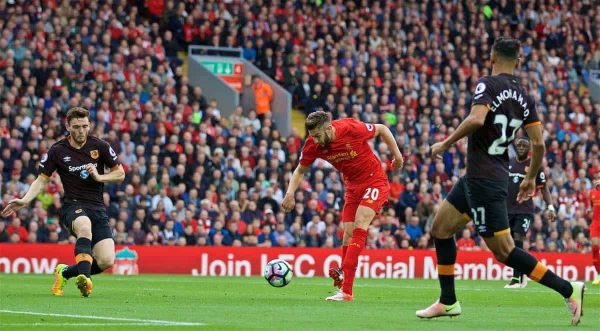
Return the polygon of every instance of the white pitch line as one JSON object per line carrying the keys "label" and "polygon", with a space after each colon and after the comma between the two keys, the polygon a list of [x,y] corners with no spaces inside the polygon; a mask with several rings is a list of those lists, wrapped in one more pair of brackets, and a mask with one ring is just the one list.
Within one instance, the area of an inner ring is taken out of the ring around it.
{"label": "white pitch line", "polygon": [[7,326],[61,326],[65,327],[72,326],[169,326],[167,325],[161,325],[150,323],[127,323],[129,322],[121,323],[67,323],[49,322],[43,323],[45,322],[35,322],[31,323],[3,323],[0,328]]}
{"label": "white pitch line", "polygon": [[138,319],[130,318],[108,317],[95,316],[83,315],[65,314],[53,313],[45,313],[26,311],[0,310],[0,313],[16,314],[29,315],[46,316],[59,317],[64,317],[82,319],[88,319],[103,320],[112,321],[133,322],[149,324],[155,325],[172,326],[201,326],[206,325],[205,323],[191,322],[182,322],[162,320],[156,320]]}

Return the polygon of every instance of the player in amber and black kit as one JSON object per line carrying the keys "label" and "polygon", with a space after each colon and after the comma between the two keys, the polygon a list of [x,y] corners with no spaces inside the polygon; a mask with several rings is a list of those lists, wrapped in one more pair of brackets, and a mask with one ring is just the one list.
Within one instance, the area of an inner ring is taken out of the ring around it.
{"label": "player in amber and black kit", "polygon": [[[523,249],[523,242],[533,219],[536,210],[532,199],[519,203],[517,199],[518,194],[522,180],[526,176],[530,162],[529,157],[531,146],[529,139],[525,136],[521,136],[515,140],[516,157],[511,157],[509,165],[509,180],[507,204],[510,229],[516,247]],[[546,216],[552,223],[555,219],[555,210],[553,206],[549,190],[546,184],[546,176],[541,168],[536,177],[536,187],[541,189],[542,196],[546,204]],[[522,288],[526,287],[527,282],[525,277],[518,270],[514,270],[511,282],[504,287],[507,288]]]}
{"label": "player in amber and black kit", "polygon": [[479,234],[485,241],[497,260],[527,275],[532,279],[559,292],[565,299],[572,314],[571,324],[576,325],[580,322],[583,300],[584,282],[569,282],[559,277],[534,257],[520,248],[516,248],[510,233],[506,202],[508,186],[508,144],[513,140],[518,129],[523,125],[533,144],[533,154],[529,169],[521,184],[517,200],[521,202],[531,198],[535,189],[535,178],[539,170],[545,150],[540,122],[537,116],[533,99],[525,93],[513,71],[519,64],[520,42],[511,38],[498,38],[493,45],[491,54],[492,76],[482,77],[476,86],[469,115],[448,138],[431,146],[431,153],[434,158],[441,158],[443,153],[458,140],[468,136],[467,168],[466,176],[459,179],[436,213],[431,232],[436,249],[441,297],[428,308],[415,312],[419,318],[433,318],[443,316],[456,316],[462,313],[460,304],[456,298],[454,284],[454,267],[457,251],[454,234],[472,219]]}
{"label": "player in amber and black kit", "polygon": [[[23,198],[11,200],[2,212],[5,217],[26,206],[35,198],[46,185],[54,172],[58,172],[64,187],[63,205],[61,210],[60,221],[77,239],[74,252],[76,264],[71,265],[59,264],[55,270],[55,282],[51,292],[56,296],[62,296],[67,279],[76,277],[76,284],[83,296],[88,297],[92,291],[91,275],[100,273],[113,265],[115,256],[114,242],[103,200],[103,183],[122,182],[125,175],[124,170],[117,160],[118,156],[108,143],[98,138],[88,135],[90,128],[89,111],[80,107],[74,107],[66,113],[66,126],[70,136],[55,143],[40,161],[40,174]],[[105,174],[105,167],[111,171]]]}

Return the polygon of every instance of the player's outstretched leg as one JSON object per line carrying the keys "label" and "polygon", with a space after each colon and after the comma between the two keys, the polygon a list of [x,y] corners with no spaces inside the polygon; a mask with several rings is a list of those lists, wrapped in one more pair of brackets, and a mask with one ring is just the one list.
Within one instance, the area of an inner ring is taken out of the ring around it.
{"label": "player's outstretched leg", "polygon": [[533,256],[521,249],[514,246],[512,239],[508,233],[506,234],[488,238],[484,238],[488,246],[492,251],[497,259],[512,268],[518,270],[527,275],[533,280],[560,293],[566,301],[572,315],[571,325],[577,325],[580,321],[583,309],[583,296],[585,288],[583,282],[569,282],[555,274]]}

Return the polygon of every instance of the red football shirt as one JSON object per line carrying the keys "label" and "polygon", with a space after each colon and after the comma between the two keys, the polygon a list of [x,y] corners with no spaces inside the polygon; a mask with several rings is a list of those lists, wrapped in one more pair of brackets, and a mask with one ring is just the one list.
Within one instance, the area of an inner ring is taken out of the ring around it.
{"label": "red football shirt", "polygon": [[600,189],[592,189],[590,193],[590,198],[593,210],[593,221],[596,222],[600,223]]}
{"label": "red football shirt", "polygon": [[330,163],[339,171],[343,174],[344,181],[347,186],[356,186],[363,185],[372,181],[387,178],[381,166],[381,162],[376,156],[367,142],[375,136],[376,130],[375,125],[361,122],[353,119],[342,119],[332,121],[332,125],[335,129],[336,135],[335,140],[328,145],[327,148],[323,148],[315,142],[312,136],[308,137],[302,151],[300,158],[300,164],[307,167],[311,165],[316,158],[320,158]]}

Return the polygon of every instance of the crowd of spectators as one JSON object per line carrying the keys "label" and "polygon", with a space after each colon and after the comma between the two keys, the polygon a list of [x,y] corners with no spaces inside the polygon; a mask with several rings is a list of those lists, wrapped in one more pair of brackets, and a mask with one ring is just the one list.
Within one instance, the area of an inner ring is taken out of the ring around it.
{"label": "crowd of spectators", "polygon": [[[123,185],[105,185],[105,201],[117,244],[147,245],[278,246],[339,247],[339,225],[344,189],[340,175],[325,162],[318,160],[296,194],[296,210],[284,215],[279,206],[305,137],[295,132],[284,138],[268,114],[260,122],[253,109],[236,108],[232,117],[222,116],[217,101],[189,84],[180,53],[190,44],[243,48],[243,55],[293,94],[295,107],[309,113],[319,108],[331,112],[333,119],[348,117],[389,125],[406,159],[403,170],[389,173],[392,188],[389,205],[370,227],[367,248],[431,248],[430,228],[433,214],[464,170],[466,145],[464,141],[451,148],[440,162],[428,157],[428,145],[449,135],[467,113],[474,87],[480,77],[490,74],[490,47],[496,37],[505,35],[519,38],[522,43],[522,62],[517,74],[536,102],[536,107],[544,125],[547,154],[543,164],[558,217],[552,224],[540,213],[536,215],[525,246],[534,251],[589,252],[590,180],[600,169],[598,145],[600,106],[589,91],[590,71],[600,67],[600,5],[592,1],[345,1],[341,0],[253,1],[63,1],[17,0],[0,2],[0,190],[3,203],[23,195],[37,175],[40,156],[65,134],[63,115],[72,106],[88,107],[95,123],[92,134],[109,141],[128,173]],[[31,205],[12,217],[0,219],[0,242],[75,242],[59,224],[61,182],[56,174],[47,188]],[[459,249],[478,250],[486,248],[470,225],[457,235]],[[377,140],[372,143],[385,168],[390,163],[385,144]],[[540,212],[545,208],[539,197],[534,199]]]}

